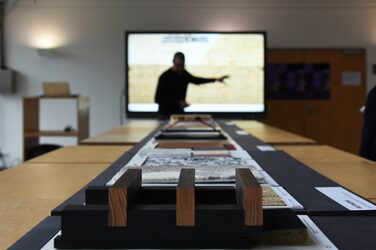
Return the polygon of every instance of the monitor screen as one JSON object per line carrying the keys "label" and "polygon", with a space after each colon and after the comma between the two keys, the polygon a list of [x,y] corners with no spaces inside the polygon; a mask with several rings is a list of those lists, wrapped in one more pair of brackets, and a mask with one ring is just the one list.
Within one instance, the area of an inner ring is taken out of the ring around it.
{"label": "monitor screen", "polygon": [[[159,105],[156,101],[156,92],[159,84],[166,84],[160,82],[169,79],[170,89],[184,83],[173,76],[169,77],[160,77],[164,75],[174,75],[173,60],[175,53],[180,52],[184,53],[184,71],[195,78],[185,77],[186,81],[194,81],[185,85],[185,90],[178,89],[175,93],[186,92],[183,94],[174,96],[162,95],[167,99],[181,98],[186,104],[183,109],[185,113],[207,113],[219,117],[223,116],[244,117],[265,113],[265,66],[266,36],[265,32],[126,32],[126,111],[128,117],[140,116],[158,113]],[[209,80],[204,84],[197,84],[197,78]],[[217,80],[224,76],[229,76],[222,82]],[[162,92],[168,92],[169,89],[163,88]]]}

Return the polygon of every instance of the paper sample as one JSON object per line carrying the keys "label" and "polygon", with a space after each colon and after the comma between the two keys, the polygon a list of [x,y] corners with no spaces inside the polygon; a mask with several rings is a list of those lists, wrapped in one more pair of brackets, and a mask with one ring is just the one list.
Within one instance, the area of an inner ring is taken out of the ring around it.
{"label": "paper sample", "polygon": [[190,157],[192,153],[192,150],[190,149],[178,148],[177,149],[171,148],[148,148],[140,150],[139,154],[140,156],[149,157]]}
{"label": "paper sample", "polygon": [[202,156],[209,157],[230,157],[230,155],[229,151],[225,150],[195,150],[197,151],[193,151],[193,156],[196,157],[204,157]]}
{"label": "paper sample", "polygon": [[274,190],[274,189],[268,186],[262,186],[262,192],[263,202],[263,206],[273,206],[271,207],[278,206],[287,206],[287,205],[283,200]]}

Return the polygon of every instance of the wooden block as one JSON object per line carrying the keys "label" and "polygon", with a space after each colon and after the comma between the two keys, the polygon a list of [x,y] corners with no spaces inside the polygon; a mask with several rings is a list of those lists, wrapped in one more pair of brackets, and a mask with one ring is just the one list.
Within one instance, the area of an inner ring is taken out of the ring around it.
{"label": "wooden block", "polygon": [[39,137],[35,136],[30,138],[26,137],[26,134],[30,132],[34,132],[39,131],[39,125],[40,110],[39,112],[40,105],[39,98],[37,97],[24,97],[23,100],[23,135],[24,133],[23,140],[24,138],[23,143],[24,144],[23,151],[23,156],[25,161],[29,159],[29,151],[36,146],[39,145]]}
{"label": "wooden block", "polygon": [[127,209],[134,203],[137,198],[137,194],[141,187],[141,178],[142,174],[141,169],[128,169],[115,183],[114,185],[109,188],[108,195],[109,214],[108,217],[108,225],[114,227],[123,227],[127,226]]}
{"label": "wooden block", "polygon": [[89,132],[90,122],[89,124],[90,116],[90,99],[87,97],[80,96],[78,97],[77,98],[77,107],[78,133],[78,141],[80,141],[89,137]]}
{"label": "wooden block", "polygon": [[253,175],[250,169],[244,168],[237,168],[236,171],[236,184],[237,198],[238,204],[241,204],[243,206],[245,215],[245,225],[250,226],[258,226],[263,225],[262,195],[262,189],[257,180]]}
{"label": "wooden block", "polygon": [[195,169],[182,169],[180,173],[179,182],[176,191],[176,226],[194,226],[195,224]]}

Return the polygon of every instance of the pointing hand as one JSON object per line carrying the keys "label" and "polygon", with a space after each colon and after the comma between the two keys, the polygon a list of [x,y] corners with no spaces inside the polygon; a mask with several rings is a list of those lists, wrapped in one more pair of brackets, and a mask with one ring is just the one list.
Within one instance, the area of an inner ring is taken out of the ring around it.
{"label": "pointing hand", "polygon": [[229,76],[228,75],[224,75],[226,76],[223,76],[219,78],[215,79],[218,81],[223,83],[225,79],[229,78]]}

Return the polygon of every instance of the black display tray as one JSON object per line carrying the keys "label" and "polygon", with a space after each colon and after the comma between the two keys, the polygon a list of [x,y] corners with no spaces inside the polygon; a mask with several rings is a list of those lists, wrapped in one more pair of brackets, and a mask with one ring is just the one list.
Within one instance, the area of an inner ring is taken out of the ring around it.
{"label": "black display tray", "polygon": [[174,187],[143,187],[138,194],[137,204],[128,209],[128,221],[126,227],[108,227],[109,214],[108,199],[108,187],[101,187],[91,187],[87,189],[85,205],[71,205],[62,210],[62,236],[55,238],[55,247],[60,248],[66,248],[70,249],[81,248],[151,248],[156,249],[193,248],[249,248],[249,238],[256,238],[262,236],[263,231],[305,231],[306,228],[293,211],[287,208],[263,209],[264,225],[245,225],[244,207],[238,203],[236,189],[228,187],[196,187],[195,192],[196,201],[195,216],[195,226],[183,227],[176,226],[176,192]]}

